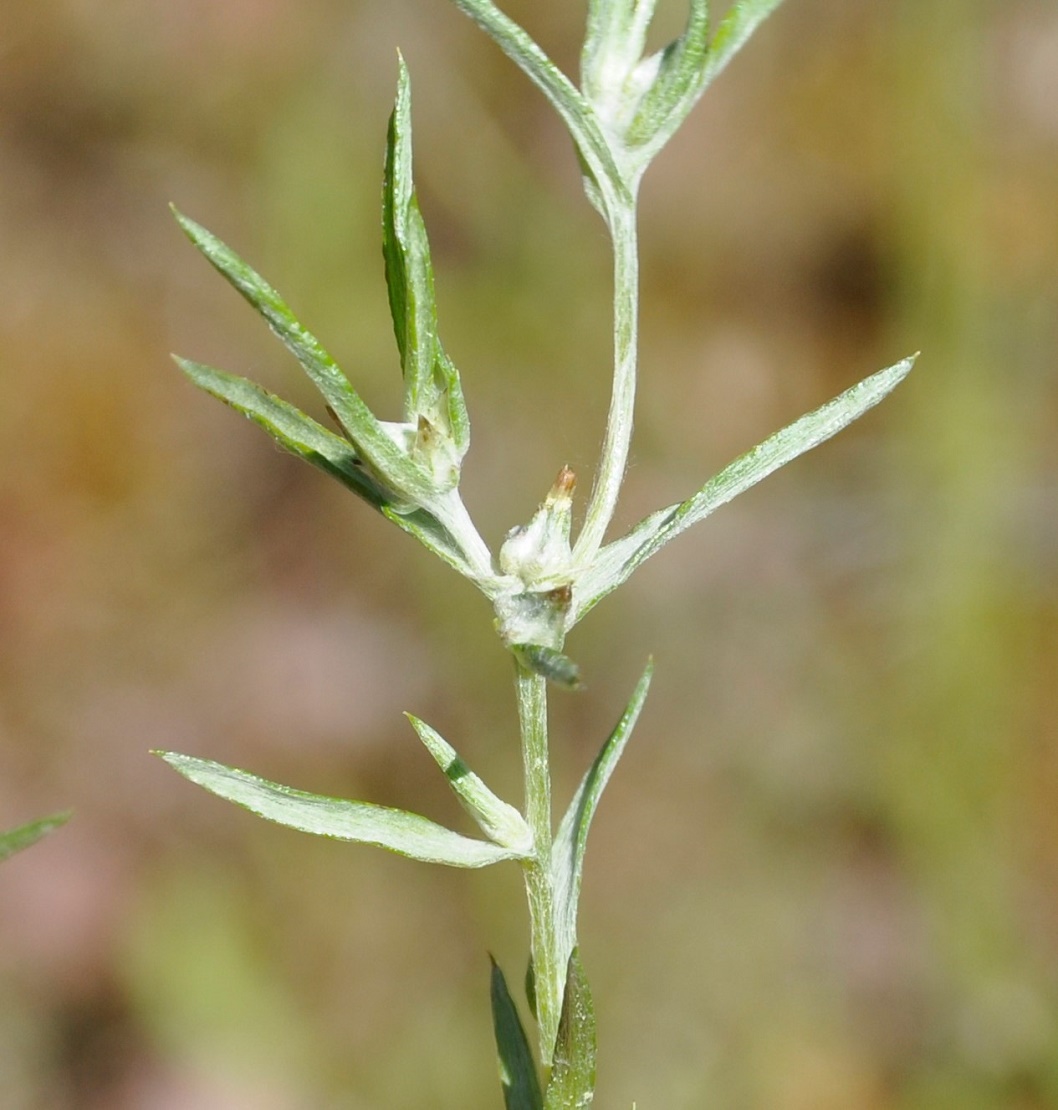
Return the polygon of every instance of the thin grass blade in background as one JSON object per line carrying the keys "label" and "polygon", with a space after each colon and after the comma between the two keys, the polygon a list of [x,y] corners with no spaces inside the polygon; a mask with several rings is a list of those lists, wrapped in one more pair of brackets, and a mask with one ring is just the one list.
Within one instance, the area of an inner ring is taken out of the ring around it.
{"label": "thin grass blade in background", "polygon": [[0,861],[5,860],[16,853],[28,847],[69,820],[72,812],[66,811],[16,827],[0,834]]}

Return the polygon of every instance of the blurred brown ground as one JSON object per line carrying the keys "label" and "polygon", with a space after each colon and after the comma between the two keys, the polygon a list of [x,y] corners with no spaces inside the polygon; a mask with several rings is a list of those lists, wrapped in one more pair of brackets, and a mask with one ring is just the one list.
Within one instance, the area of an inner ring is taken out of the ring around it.
{"label": "blurred brown ground", "polygon": [[[500,792],[517,797],[519,772],[509,668],[482,601],[406,537],[182,380],[169,350],[255,377],[307,407],[316,403],[290,358],[176,231],[165,206],[171,200],[229,241],[277,285],[384,416],[395,416],[398,374],[381,273],[378,202],[382,147],[400,46],[413,73],[417,184],[435,252],[442,335],[462,370],[475,433],[466,473],[467,499],[492,543],[529,515],[564,461],[588,483],[608,396],[609,257],[562,131],[539,95],[472,25],[441,0],[36,0],[0,10],[0,826],[72,806],[72,823],[0,871],[0,1104],[7,1110],[461,1110],[498,1105],[486,993],[488,949],[519,980],[527,941],[515,869],[454,874],[271,827],[194,789],[146,753],[165,747],[213,757],[304,788],[411,807],[453,823],[462,818],[399,711],[430,720]],[[588,860],[581,938],[600,1013],[600,1110],[997,1110],[1058,1107],[1058,9],[1050,0],[789,0],[710,92],[643,186],[642,394],[621,524],[688,493],[728,459],[869,372],[922,348],[914,376],[861,424],[730,507],[652,562],[572,637],[589,689],[555,701],[556,796],[565,801],[652,652],[658,675],[636,737],[600,811]],[[507,8],[572,70],[584,5],[512,1]],[[661,4],[660,29],[679,26],[680,4]]]}

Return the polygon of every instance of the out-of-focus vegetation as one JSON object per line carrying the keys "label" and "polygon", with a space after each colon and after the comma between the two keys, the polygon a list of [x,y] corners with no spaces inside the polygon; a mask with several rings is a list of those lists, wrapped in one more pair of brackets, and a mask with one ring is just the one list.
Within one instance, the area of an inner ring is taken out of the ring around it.
{"label": "out-of-focus vegetation", "polygon": [[28,822],[13,829],[0,831],[0,862],[31,845],[66,822],[71,814],[66,812]]}
{"label": "out-of-focus vegetation", "polygon": [[[4,13],[0,64],[0,809],[9,825],[69,805],[75,821],[0,872],[0,1105],[26,1109],[438,1110],[496,1105],[485,949],[513,968],[525,958],[517,873],[453,874],[267,826],[191,788],[146,753],[159,746],[210,756],[307,789],[411,806],[452,822],[455,806],[399,711],[430,719],[502,793],[519,781],[510,665],[477,595],[341,490],[192,389],[167,359],[170,348],[259,379],[315,412],[311,389],[243,303],[219,284],[169,219],[168,200],[201,219],[271,277],[383,415],[399,406],[398,370],[382,282],[378,203],[382,151],[400,44],[416,81],[416,179],[432,238],[445,346],[460,365],[476,433],[465,471],[468,500],[492,542],[529,515],[564,461],[588,478],[607,405],[609,301],[606,238],[580,192],[575,162],[544,101],[472,26],[441,0],[37,0]],[[642,395],[623,521],[689,493],[730,457],[871,371],[921,346],[916,372],[880,410],[668,549],[573,637],[589,689],[556,701],[557,794],[564,800],[616,715],[648,651],[658,666],[650,703],[594,827],[580,929],[600,1022],[600,1106],[785,1110],[1026,1110],[1058,1106],[1058,68],[1058,10],[1041,0],[788,1],[712,90],[644,182]],[[508,4],[568,68],[581,38],[581,4]]]}

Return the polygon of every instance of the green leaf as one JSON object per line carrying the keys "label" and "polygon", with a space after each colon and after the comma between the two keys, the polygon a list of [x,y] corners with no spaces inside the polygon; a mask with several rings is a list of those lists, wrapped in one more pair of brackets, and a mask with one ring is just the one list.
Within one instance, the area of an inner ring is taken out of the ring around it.
{"label": "green leaf", "polygon": [[493,844],[465,837],[418,815],[369,803],[336,799],[305,792],[270,782],[249,773],[211,761],[171,752],[155,752],[173,768],[196,784],[267,819],[302,831],[343,840],[376,845],[416,860],[466,868],[475,868],[517,857],[515,853]]}
{"label": "green leaf", "polygon": [[544,1110],[582,1110],[593,1103],[596,1074],[596,1027],[594,1007],[589,985],[580,960],[578,951],[575,947],[570,956],[563,999],[563,1007],[552,1065],[551,1077],[546,1092]]}
{"label": "green leaf", "polygon": [[174,355],[176,363],[195,385],[237,410],[263,429],[286,450],[337,479],[462,574],[475,577],[464,554],[448,531],[426,510],[406,511],[363,467],[356,452],[347,440],[335,434],[291,405],[248,380]]}
{"label": "green leaf", "polygon": [[0,833],[0,861],[5,860],[17,852],[28,847],[69,820],[71,812],[67,811],[37,820]]}
{"label": "green leaf", "polygon": [[576,946],[577,914],[583,864],[589,828],[603,791],[631,735],[647,695],[653,671],[653,664],[649,661],[623,714],[583,779],[561,823],[552,848],[551,870],[555,896],[556,949],[558,966],[569,960]]}
{"label": "green leaf", "polygon": [[649,144],[652,156],[671,135],[686,116],[700,93],[697,87],[708,56],[709,42],[708,0],[691,0],[688,24],[682,35],[662,51],[657,60],[656,76],[640,102],[625,137],[630,148]]}
{"label": "green leaf", "polygon": [[604,215],[611,215],[606,209],[613,207],[615,202],[624,208],[631,204],[631,193],[590,105],[581,93],[547,56],[526,31],[502,12],[489,0],[453,0],[456,6],[479,25],[543,92],[567,126],[590,176],[601,191]]}
{"label": "green leaf", "polygon": [[262,428],[285,449],[336,478],[374,507],[379,509],[390,501],[390,496],[365,470],[356,452],[347,440],[335,434],[293,406],[247,379],[177,356],[173,356],[178,366],[195,385],[238,411]]}
{"label": "green leaf", "polygon": [[498,1051],[500,1075],[506,1110],[542,1110],[543,1105],[537,1072],[525,1032],[502,972],[491,956],[491,1000],[494,1030]]}
{"label": "green leaf", "polygon": [[410,713],[406,715],[422,742],[441,768],[461,803],[485,834],[495,843],[516,853],[519,858],[526,858],[532,853],[533,843],[532,833],[519,811],[495,795],[476,774],[472,772],[451,746],[430,726]]}
{"label": "green leaf", "polygon": [[389,124],[383,184],[383,252],[390,305],[405,383],[406,400],[405,418],[410,419],[420,412],[432,410],[435,406],[433,370],[436,341],[436,315],[429,247],[412,180],[412,163],[409,77],[403,59],[399,56],[399,78],[396,102]]}
{"label": "green leaf", "polygon": [[458,371],[438,341],[435,359],[435,374],[444,384],[444,396],[446,403],[447,426],[458,457],[461,460],[469,448],[470,436],[470,424]]}
{"label": "green leaf", "polygon": [[801,418],[737,459],[713,478],[693,496],[681,503],[655,512],[642,521],[625,536],[603,547],[579,581],[574,600],[574,623],[582,618],[599,600],[626,580],[638,566],[676,536],[795,458],[829,439],[880,401],[908,374],[917,356],[911,356],[859,383],[813,412]]}
{"label": "green leaf", "polygon": [[738,0],[724,17],[712,38],[709,48],[705,66],[694,95],[696,99],[723,70],[749,39],[761,23],[778,8],[782,0]]}
{"label": "green leaf", "polygon": [[637,177],[680,126],[707,88],[748,40],[761,22],[779,6],[782,0],[739,0],[730,8],[710,41],[706,0],[691,0],[690,18],[684,34],[661,53],[657,60],[658,70],[656,82],[643,99],[627,135],[628,145],[633,149],[632,172]]}
{"label": "green leaf", "polygon": [[739,0],[730,8],[710,42],[708,0],[690,0],[687,26],[681,35],[660,52],[642,59],[647,29],[654,10],[654,0],[593,0],[589,7],[588,30],[581,64],[586,97],[613,134],[618,134],[616,160],[622,167],[626,184],[633,190],[647,165],[672,136],[711,83],[781,0]]}
{"label": "green leaf", "polygon": [[405,420],[413,423],[423,414],[435,425],[442,420],[461,458],[469,443],[469,426],[458,373],[438,342],[433,275],[428,238],[415,193],[412,174],[412,139],[409,77],[403,58],[399,58],[399,81],[395,107],[389,125],[383,187],[383,251],[389,300],[405,383]]}
{"label": "green leaf", "polygon": [[187,236],[211,263],[266,321],[271,329],[298,360],[303,369],[320,391],[364,462],[387,487],[419,504],[427,501],[436,490],[430,476],[412,461],[387,433],[316,338],[303,328],[274,289],[217,237],[174,209],[173,213]]}

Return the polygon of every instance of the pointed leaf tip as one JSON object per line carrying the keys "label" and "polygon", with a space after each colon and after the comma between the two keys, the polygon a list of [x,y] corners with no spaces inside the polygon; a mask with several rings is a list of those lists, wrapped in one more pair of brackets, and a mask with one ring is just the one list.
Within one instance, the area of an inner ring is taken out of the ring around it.
{"label": "pointed leaf tip", "polygon": [[527,858],[532,852],[533,840],[531,831],[519,811],[495,795],[487,786],[466,764],[436,730],[410,713],[405,713],[420,739],[443,772],[461,804],[492,842],[516,854],[517,858]]}
{"label": "pointed leaf tip", "polygon": [[522,1023],[501,969],[491,955],[490,993],[494,1031],[497,1046],[500,1077],[503,1090],[505,1110],[542,1110],[543,1102],[536,1067]]}

